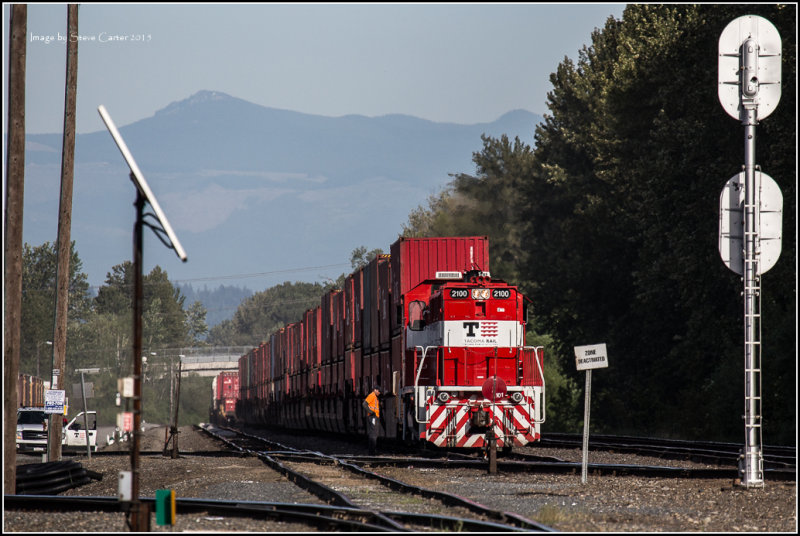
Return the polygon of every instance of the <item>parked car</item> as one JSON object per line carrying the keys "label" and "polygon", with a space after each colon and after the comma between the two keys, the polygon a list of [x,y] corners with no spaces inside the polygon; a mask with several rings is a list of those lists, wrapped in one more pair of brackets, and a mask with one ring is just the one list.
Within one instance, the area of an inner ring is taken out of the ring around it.
{"label": "parked car", "polygon": [[[48,432],[48,415],[42,407],[24,407],[18,408],[17,415],[16,447],[18,452],[47,452]],[[87,432],[84,421],[84,412],[80,413],[64,425],[62,432],[62,450],[77,450],[86,447]],[[87,418],[89,445],[93,452],[97,450],[97,440],[96,411],[87,411]]]}
{"label": "parked car", "polygon": [[47,434],[48,417],[43,407],[20,407],[17,412],[17,421],[16,444],[17,451],[26,451],[43,452],[47,450],[48,432]]}

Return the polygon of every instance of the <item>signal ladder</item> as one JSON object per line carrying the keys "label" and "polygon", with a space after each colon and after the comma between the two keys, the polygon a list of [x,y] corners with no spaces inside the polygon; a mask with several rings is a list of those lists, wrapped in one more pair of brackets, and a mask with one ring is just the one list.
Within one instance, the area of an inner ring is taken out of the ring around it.
{"label": "signal ladder", "polygon": [[756,204],[745,203],[744,210],[746,217],[750,217],[755,225],[748,226],[750,231],[745,230],[744,281],[745,361],[745,412],[744,416],[746,440],[739,468],[743,484],[747,487],[763,487],[764,483],[762,448],[761,377],[761,313],[759,260],[760,256],[760,242],[758,234],[759,208]]}

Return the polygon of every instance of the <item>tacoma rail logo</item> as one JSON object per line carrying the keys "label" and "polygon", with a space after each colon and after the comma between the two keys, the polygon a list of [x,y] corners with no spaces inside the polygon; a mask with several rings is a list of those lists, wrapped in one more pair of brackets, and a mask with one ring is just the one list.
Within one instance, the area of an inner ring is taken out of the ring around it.
{"label": "tacoma rail logo", "polygon": [[466,337],[476,337],[476,329],[479,331],[477,336],[487,338],[496,338],[499,332],[498,326],[498,322],[487,321],[483,322],[464,322],[463,326],[466,330]]}
{"label": "tacoma rail logo", "polygon": [[463,324],[465,341],[466,345],[473,345],[477,343],[482,344],[496,344],[499,331],[499,323],[495,321],[485,321],[481,322],[475,321],[465,321]]}
{"label": "tacoma rail logo", "polygon": [[520,322],[507,320],[493,321],[465,320],[457,320],[437,322],[428,326],[421,332],[407,331],[406,348],[413,348],[417,346],[477,347],[512,346],[522,346],[523,334]]}

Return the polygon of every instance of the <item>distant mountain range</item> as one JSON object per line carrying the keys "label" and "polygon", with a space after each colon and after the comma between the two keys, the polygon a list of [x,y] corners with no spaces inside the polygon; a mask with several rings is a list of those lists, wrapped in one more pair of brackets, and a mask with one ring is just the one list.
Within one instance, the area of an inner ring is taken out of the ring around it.
{"label": "distant mountain range", "polygon": [[[151,117],[118,128],[190,259],[184,264],[148,232],[145,237],[144,259],[147,272],[158,263],[174,281],[195,286],[242,285],[258,291],[287,280],[318,281],[349,271],[350,252],[358,246],[387,251],[400,232],[410,212],[451,181],[450,174],[475,172],[472,155],[482,149],[481,135],[517,137],[531,145],[535,127],[542,117],[523,110],[511,111],[491,123],[468,125],[438,123],[404,115],[326,117],[264,107],[215,91],[201,91],[184,100],[171,103]],[[131,258],[135,192],[126,164],[107,130],[77,135],[71,233],[91,285],[100,286],[113,266]],[[42,134],[27,136],[23,240],[33,245],[56,240],[62,134]]]}

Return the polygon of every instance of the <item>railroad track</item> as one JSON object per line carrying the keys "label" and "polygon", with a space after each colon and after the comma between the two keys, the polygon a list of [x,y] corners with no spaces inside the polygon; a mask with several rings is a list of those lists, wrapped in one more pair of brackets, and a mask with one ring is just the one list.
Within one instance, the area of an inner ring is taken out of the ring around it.
{"label": "railroad track", "polygon": [[[403,527],[385,516],[377,516],[374,512],[357,508],[326,505],[243,501],[229,501],[205,499],[176,498],[176,513],[182,515],[199,512],[228,516],[243,516],[299,523],[313,527],[321,531],[407,531]],[[115,498],[107,497],[52,496],[30,495],[5,495],[5,507],[9,509],[24,509],[34,505],[37,510],[96,512],[120,512],[120,502]],[[154,509],[154,499],[142,497],[139,502],[149,505],[150,511]],[[488,530],[484,527],[473,530]],[[503,530],[498,526],[492,530]]]}
{"label": "railroad track", "polygon": [[[505,531],[550,532],[551,528],[512,513],[498,511],[457,495],[428,489],[383,476],[366,469],[352,457],[335,456],[289,447],[262,437],[233,430],[205,427],[205,431],[239,452],[257,456],[274,469],[326,502],[337,506],[372,512],[376,516],[372,524],[385,523],[388,529],[398,531],[427,529],[453,531]],[[333,488],[346,486],[345,472],[351,474],[349,489],[361,491],[354,498]],[[394,504],[403,504],[408,511],[389,510]],[[369,457],[369,465],[380,464],[381,457]],[[364,485],[364,479],[376,482],[380,487]],[[444,515],[440,511],[459,512],[458,516]],[[432,507],[430,498],[440,505]],[[425,500],[415,500],[409,497],[417,497]],[[399,458],[394,463],[404,463]]]}
{"label": "railroad track", "polygon": [[[228,518],[236,516],[301,524],[321,531],[372,532],[450,531],[491,532],[527,531],[552,531],[549,527],[535,523],[519,516],[494,511],[461,498],[461,506],[449,507],[459,499],[448,494],[426,495],[413,506],[407,497],[411,489],[396,481],[391,482],[395,489],[387,488],[393,494],[373,492],[352,498],[328,484],[312,466],[348,472],[356,483],[352,488],[362,490],[367,489],[364,483],[370,472],[361,470],[352,463],[318,453],[304,453],[316,459],[312,462],[304,460],[297,462],[287,460],[304,452],[255,438],[224,431],[217,436],[232,449],[216,455],[221,456],[257,456],[268,465],[325,502],[327,504],[295,504],[255,501],[176,498],[175,503],[177,516],[203,512]],[[4,507],[10,510],[65,511],[118,513],[126,507],[115,497],[60,496],[37,494],[29,494],[5,495]],[[440,500],[438,512],[424,511],[423,507],[430,497]],[[139,497],[140,502],[152,511],[155,507],[153,498]],[[210,452],[194,452],[182,456],[204,456]],[[126,452],[103,454],[109,456],[126,455]],[[154,452],[144,452],[144,456],[162,454]],[[335,480],[342,481],[341,474]]]}
{"label": "railroad track", "polygon": [[[737,466],[743,445],[736,443],[680,440],[623,436],[596,435],[589,438],[589,449],[619,452],[658,457],[668,459],[689,460],[702,463]],[[796,447],[791,447],[766,445],[762,449],[765,470],[796,470]],[[547,448],[582,448],[582,436],[578,434],[560,434],[553,433],[543,436],[536,446]]]}
{"label": "railroad track", "polygon": [[[671,478],[716,479],[733,480],[739,477],[738,463],[740,445],[732,443],[689,441],[621,436],[599,435],[590,439],[589,450],[603,450],[665,459],[684,460],[720,466],[716,467],[675,467],[660,465],[648,465],[609,463],[587,463],[587,469],[590,474],[601,476],[634,476]],[[374,467],[387,466],[403,467],[412,464],[416,467],[441,468],[461,468],[482,469],[487,467],[487,462],[476,456],[475,452],[465,453],[463,449],[431,448],[417,449],[399,445],[392,445],[384,450],[401,456],[339,456],[340,459],[366,463]],[[553,457],[529,454],[523,448],[499,455],[497,470],[509,473],[537,473],[570,474],[581,473],[583,464]],[[796,479],[794,448],[767,446],[764,450],[764,462],[765,479],[779,481],[792,481]],[[580,449],[582,445],[582,436],[578,434],[549,434],[532,447],[573,448]],[[308,459],[307,455],[276,443],[275,448],[280,451],[277,456],[299,460]],[[267,444],[264,439],[257,436],[243,434],[237,441],[244,441],[247,437],[256,442],[254,446]],[[237,429],[229,428],[229,433],[237,433]]]}
{"label": "railroad track", "polygon": [[[215,433],[231,448],[220,451],[182,452],[181,456],[258,457],[293,483],[317,489],[311,493],[326,504],[297,504],[176,498],[176,511],[179,515],[205,511],[212,515],[292,522],[321,531],[475,531],[547,531],[552,529],[538,524],[534,529],[530,520],[495,510],[459,497],[408,484],[407,479],[428,487],[433,481],[424,479],[426,475],[444,480],[487,470],[489,464],[474,452],[440,449],[415,450],[389,444],[381,444],[381,452],[390,455],[326,454],[301,447],[317,445],[326,452],[365,452],[362,438],[354,438],[333,450],[308,436],[296,442],[297,434],[286,435],[285,442],[302,448],[293,448],[255,436],[218,428]],[[703,444],[628,438],[602,436],[591,442],[590,449],[629,452],[665,458],[690,459],[699,452],[722,453],[716,467],[688,469],[689,464],[673,467],[590,463],[589,470],[591,475],[673,478],[700,478],[734,480],[736,476],[736,445]],[[579,474],[582,464],[542,455],[542,445],[538,444],[499,454],[496,466],[501,473],[531,474],[530,481],[538,474],[549,473]],[[5,506],[8,510],[31,508],[35,505],[37,509],[120,512],[121,505],[115,497],[59,497],[36,495],[5,496]],[[782,467],[767,469],[766,480],[795,481],[794,457],[770,447],[764,451],[771,464],[781,457],[785,459]],[[558,437],[549,434],[544,440],[567,449],[580,449],[580,436]],[[382,467],[388,468],[379,472],[394,476],[394,480],[371,471]],[[142,456],[163,455],[159,452],[142,452]],[[153,498],[139,497],[142,502],[152,504]],[[98,457],[115,453],[100,451]],[[473,499],[484,500],[470,494]]]}
{"label": "railroad track", "polygon": [[[738,477],[738,469],[734,467],[700,468],[696,467],[675,467],[655,465],[588,463],[587,470],[590,474],[598,476],[629,476],[673,478],[719,479],[732,480]],[[566,461],[557,458],[513,453],[506,456],[504,460],[497,461],[497,470],[505,473],[558,474],[581,474],[583,463]],[[352,457],[358,463],[366,463],[374,467],[405,467],[449,469],[463,468],[483,470],[487,467],[487,461],[451,454],[447,458],[415,457]],[[764,469],[768,480],[794,481],[796,473],[793,468]],[[314,459],[310,455],[287,452],[276,454],[280,459],[302,462]],[[340,459],[350,459],[350,457],[340,457]]]}

